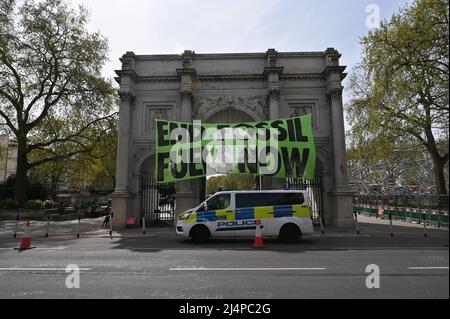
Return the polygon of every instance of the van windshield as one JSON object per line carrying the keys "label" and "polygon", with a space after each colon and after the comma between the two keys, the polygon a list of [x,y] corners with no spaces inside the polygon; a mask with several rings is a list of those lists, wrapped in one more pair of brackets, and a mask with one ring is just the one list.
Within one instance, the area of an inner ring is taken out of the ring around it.
{"label": "van windshield", "polygon": [[236,194],[236,208],[254,207],[261,206],[266,206],[289,205],[300,205],[304,203],[304,197],[302,193],[283,193],[258,193],[240,194]]}

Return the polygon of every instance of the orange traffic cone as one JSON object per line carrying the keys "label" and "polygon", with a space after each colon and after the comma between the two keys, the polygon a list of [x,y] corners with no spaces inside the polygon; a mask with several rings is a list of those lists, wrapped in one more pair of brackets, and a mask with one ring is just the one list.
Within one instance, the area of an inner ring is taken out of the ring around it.
{"label": "orange traffic cone", "polygon": [[21,239],[19,250],[23,250],[32,248],[31,245],[31,225],[29,220],[27,220],[26,227],[23,235]]}
{"label": "orange traffic cone", "polygon": [[261,232],[261,222],[260,220],[256,220],[256,227],[254,243],[254,248],[262,248],[264,247],[263,242],[263,240]]}

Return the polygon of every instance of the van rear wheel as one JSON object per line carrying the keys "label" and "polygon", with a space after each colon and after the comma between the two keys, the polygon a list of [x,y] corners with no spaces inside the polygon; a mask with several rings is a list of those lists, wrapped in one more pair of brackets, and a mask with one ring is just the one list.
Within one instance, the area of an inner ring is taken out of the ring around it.
{"label": "van rear wheel", "polygon": [[191,230],[190,235],[191,239],[193,243],[198,244],[209,243],[210,233],[207,227],[202,225],[197,225]]}
{"label": "van rear wheel", "polygon": [[299,228],[297,225],[290,223],[291,224],[286,224],[281,227],[279,235],[279,238],[282,242],[287,243],[296,243],[300,241],[302,236]]}

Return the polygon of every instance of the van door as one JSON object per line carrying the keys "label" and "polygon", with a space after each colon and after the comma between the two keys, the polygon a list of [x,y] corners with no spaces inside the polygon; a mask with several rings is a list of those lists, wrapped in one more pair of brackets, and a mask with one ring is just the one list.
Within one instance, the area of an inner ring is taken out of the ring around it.
{"label": "van door", "polygon": [[223,194],[219,194],[212,197],[206,201],[206,210],[203,212],[197,212],[197,220],[207,223],[208,227],[211,231],[211,235],[215,237],[234,236],[234,231],[232,223],[235,217],[235,211],[232,204],[232,194],[228,193]]}
{"label": "van door", "polygon": [[267,234],[269,220],[273,217],[273,207],[264,206],[265,200],[267,194],[263,193],[258,193],[239,193],[235,194],[236,216],[236,231],[235,236],[240,237],[251,237],[255,235],[257,219],[261,220],[261,232],[262,236]]}

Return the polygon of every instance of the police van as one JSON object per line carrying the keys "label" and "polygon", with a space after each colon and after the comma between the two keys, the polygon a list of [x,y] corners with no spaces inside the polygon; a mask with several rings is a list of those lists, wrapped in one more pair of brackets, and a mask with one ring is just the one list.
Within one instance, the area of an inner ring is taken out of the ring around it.
{"label": "police van", "polygon": [[177,235],[191,238],[194,243],[207,243],[211,237],[250,237],[255,235],[257,220],[261,227],[261,233],[263,237],[276,237],[285,242],[296,242],[304,236],[313,235],[313,229],[310,206],[306,191],[294,190],[268,190],[266,191],[224,191],[216,193],[196,207],[180,214],[176,222],[176,231]]}

